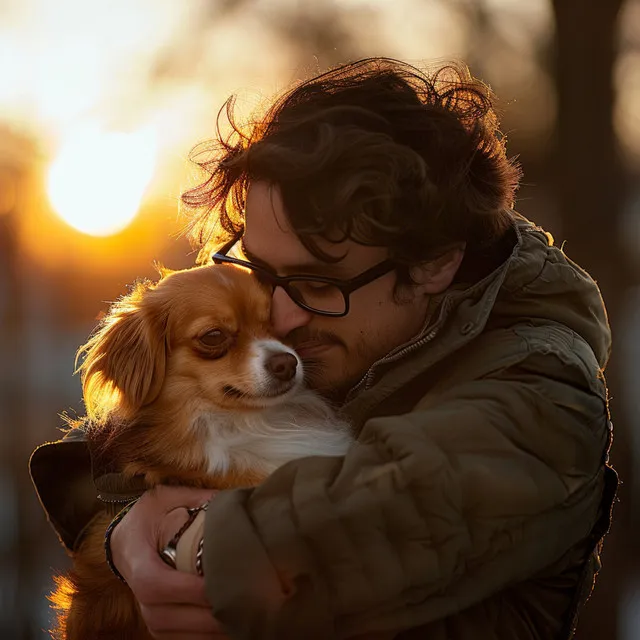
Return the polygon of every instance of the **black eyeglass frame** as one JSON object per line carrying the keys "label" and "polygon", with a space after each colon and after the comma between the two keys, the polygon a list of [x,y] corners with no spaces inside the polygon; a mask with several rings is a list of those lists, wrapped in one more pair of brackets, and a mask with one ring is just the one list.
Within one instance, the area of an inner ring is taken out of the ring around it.
{"label": "black eyeglass frame", "polygon": [[[393,270],[397,265],[396,261],[387,259],[375,265],[353,278],[346,280],[336,278],[312,275],[279,276],[272,270],[266,267],[226,255],[241,237],[237,236],[224,245],[219,251],[211,255],[211,260],[216,264],[226,263],[239,265],[261,274],[268,283],[275,288],[281,286],[294,303],[303,309],[318,315],[330,317],[344,317],[350,312],[350,294],[356,290],[372,282]],[[345,312],[338,312],[324,311],[313,308],[300,301],[290,287],[292,281],[300,281],[317,282],[334,286],[341,291],[345,304]]]}

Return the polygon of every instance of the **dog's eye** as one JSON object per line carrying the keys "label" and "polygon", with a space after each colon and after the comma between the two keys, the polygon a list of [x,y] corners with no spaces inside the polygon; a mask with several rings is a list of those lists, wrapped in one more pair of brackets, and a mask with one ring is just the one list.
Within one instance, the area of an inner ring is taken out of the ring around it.
{"label": "dog's eye", "polygon": [[219,329],[213,329],[208,331],[199,337],[200,342],[204,345],[208,347],[220,347],[226,342],[228,338],[227,334]]}
{"label": "dog's eye", "polygon": [[209,359],[218,359],[224,357],[232,347],[234,342],[235,335],[223,329],[214,328],[207,330],[195,337],[193,345],[196,352],[202,357]]}

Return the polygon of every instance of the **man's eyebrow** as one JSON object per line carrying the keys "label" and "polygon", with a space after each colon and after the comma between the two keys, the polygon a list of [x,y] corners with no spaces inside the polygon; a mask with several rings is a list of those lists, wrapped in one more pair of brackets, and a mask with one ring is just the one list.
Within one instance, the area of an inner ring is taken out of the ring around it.
{"label": "man's eyebrow", "polygon": [[[327,263],[309,262],[292,265],[284,270],[291,275],[314,275],[330,277],[337,277],[344,276],[343,268],[339,264],[333,263]],[[240,246],[242,253],[248,261],[273,273],[277,271],[270,265],[247,249],[243,236],[240,240]]]}

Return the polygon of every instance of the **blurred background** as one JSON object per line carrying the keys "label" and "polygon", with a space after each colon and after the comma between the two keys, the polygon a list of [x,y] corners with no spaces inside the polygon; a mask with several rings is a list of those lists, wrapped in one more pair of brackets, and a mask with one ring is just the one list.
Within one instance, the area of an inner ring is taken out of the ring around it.
{"label": "blurred background", "polygon": [[154,259],[173,269],[191,266],[195,255],[180,234],[179,194],[195,177],[186,157],[196,143],[214,135],[217,111],[230,92],[238,93],[240,109],[248,113],[290,83],[347,60],[370,55],[390,55],[420,65],[460,58],[496,91],[511,155],[519,156],[525,176],[517,207],[522,213],[550,230],[559,244],[598,280],[609,309],[616,344],[608,372],[616,434],[611,459],[624,479],[598,585],[582,617],[576,640],[637,640],[640,636],[639,510],[640,474],[634,472],[640,458],[640,165],[640,0],[322,0],[110,0],[0,0],[0,638],[14,640],[45,638],[50,616],[46,596],[52,586],[51,573],[69,564],[44,516],[27,475],[27,459],[37,444],[60,437],[61,412],[82,413],[79,379],[73,375],[75,354],[103,312],[137,277],[154,277]]}

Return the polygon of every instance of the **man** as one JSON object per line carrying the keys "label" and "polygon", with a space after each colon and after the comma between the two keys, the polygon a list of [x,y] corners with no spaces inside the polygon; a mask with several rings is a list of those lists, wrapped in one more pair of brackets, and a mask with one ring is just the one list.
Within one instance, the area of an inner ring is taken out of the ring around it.
{"label": "man", "polygon": [[[554,246],[551,238],[511,209],[520,171],[507,157],[488,89],[462,69],[447,67],[430,76],[396,60],[368,59],[340,67],[292,89],[248,130],[235,125],[228,105],[234,132],[200,163],[211,177],[182,198],[197,211],[191,231],[202,248],[200,259],[225,260],[228,251],[273,287],[272,323],[276,334],[296,348],[306,365],[309,385],[333,399],[351,421],[359,442],[342,458],[308,458],[286,464],[258,488],[215,493],[173,487],[145,493],[112,531],[111,559],[137,597],[150,630],[156,638],[348,638],[357,636],[465,640],[568,639],[593,582],[618,480],[606,463],[610,440],[606,386],[602,375],[611,344],[604,306],[594,281]],[[80,432],[38,449],[31,458],[32,475],[45,509],[68,549],[80,541],[83,527],[100,504],[88,487],[88,460]],[[157,555],[187,520],[187,509],[208,502],[204,531],[204,579],[169,568]],[[140,490],[123,484],[117,474],[93,470],[101,500],[124,504]],[[304,287],[298,275],[326,278]],[[65,483],[51,482],[58,469],[65,469]]]}

